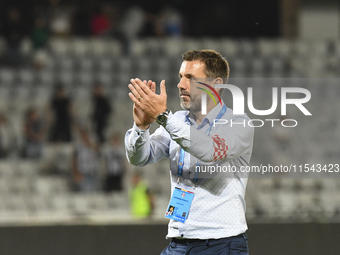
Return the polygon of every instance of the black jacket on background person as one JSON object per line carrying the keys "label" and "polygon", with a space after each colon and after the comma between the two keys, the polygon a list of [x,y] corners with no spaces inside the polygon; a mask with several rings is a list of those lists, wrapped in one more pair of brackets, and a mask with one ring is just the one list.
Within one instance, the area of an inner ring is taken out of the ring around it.
{"label": "black jacket on background person", "polygon": [[105,138],[104,133],[107,123],[109,116],[112,110],[110,104],[105,96],[94,96],[93,99],[93,106],[94,108],[92,118],[93,123],[98,140],[101,143],[105,142]]}

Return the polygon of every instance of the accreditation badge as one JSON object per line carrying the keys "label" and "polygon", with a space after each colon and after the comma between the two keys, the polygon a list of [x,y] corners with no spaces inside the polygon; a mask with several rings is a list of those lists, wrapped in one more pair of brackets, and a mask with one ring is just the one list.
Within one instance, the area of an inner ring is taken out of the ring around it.
{"label": "accreditation badge", "polygon": [[165,217],[171,219],[184,223],[188,216],[189,211],[194,197],[194,192],[179,187],[175,187],[174,191],[170,200],[167,210],[165,214]]}

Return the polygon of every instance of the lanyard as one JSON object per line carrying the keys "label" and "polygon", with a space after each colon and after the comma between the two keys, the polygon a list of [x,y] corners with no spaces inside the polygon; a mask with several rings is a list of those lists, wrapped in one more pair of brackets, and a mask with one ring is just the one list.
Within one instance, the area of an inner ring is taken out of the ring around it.
{"label": "lanyard", "polygon": [[[178,178],[180,178],[182,176],[183,172],[184,162],[185,152],[181,147],[180,152],[178,168]],[[222,117],[225,113],[227,109],[225,105],[224,104],[221,110],[217,116],[215,120],[215,121],[221,119]],[[195,183],[198,179],[198,172],[195,171],[195,175],[193,180]],[[209,134],[213,125],[213,122],[208,129],[207,128],[206,135],[210,135]],[[197,164],[198,167],[200,165],[200,161],[198,159]]]}

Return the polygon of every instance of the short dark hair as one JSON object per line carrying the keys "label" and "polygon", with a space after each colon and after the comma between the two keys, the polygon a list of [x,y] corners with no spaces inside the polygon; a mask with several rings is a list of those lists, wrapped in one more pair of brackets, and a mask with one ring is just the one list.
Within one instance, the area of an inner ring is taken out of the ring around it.
{"label": "short dark hair", "polygon": [[218,78],[218,77],[222,78],[224,82],[227,82],[227,80],[229,76],[229,65],[225,58],[223,58],[221,54],[213,50],[192,50],[184,53],[182,56],[183,61],[195,61],[197,60],[205,64],[205,73],[208,78]]}

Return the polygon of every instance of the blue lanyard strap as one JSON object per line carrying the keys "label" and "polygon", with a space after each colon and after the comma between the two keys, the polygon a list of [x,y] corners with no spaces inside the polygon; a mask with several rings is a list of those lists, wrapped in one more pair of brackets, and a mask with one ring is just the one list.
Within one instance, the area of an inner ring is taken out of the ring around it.
{"label": "blue lanyard strap", "polygon": [[[185,152],[181,147],[180,152],[178,167],[178,177],[181,177],[183,173],[184,162]],[[217,116],[215,120],[215,121],[221,119],[222,117],[225,113],[227,109],[227,108],[224,104],[221,110]],[[195,173],[193,181],[196,182],[197,182],[198,178],[198,173],[196,170]],[[213,125],[213,122],[208,129],[207,128],[206,135],[210,135],[209,134]],[[199,159],[197,162],[197,166],[199,166],[201,161]]]}
{"label": "blue lanyard strap", "polygon": [[180,153],[179,161],[178,170],[178,177],[181,177],[183,172],[184,162],[185,151],[181,148]]}

